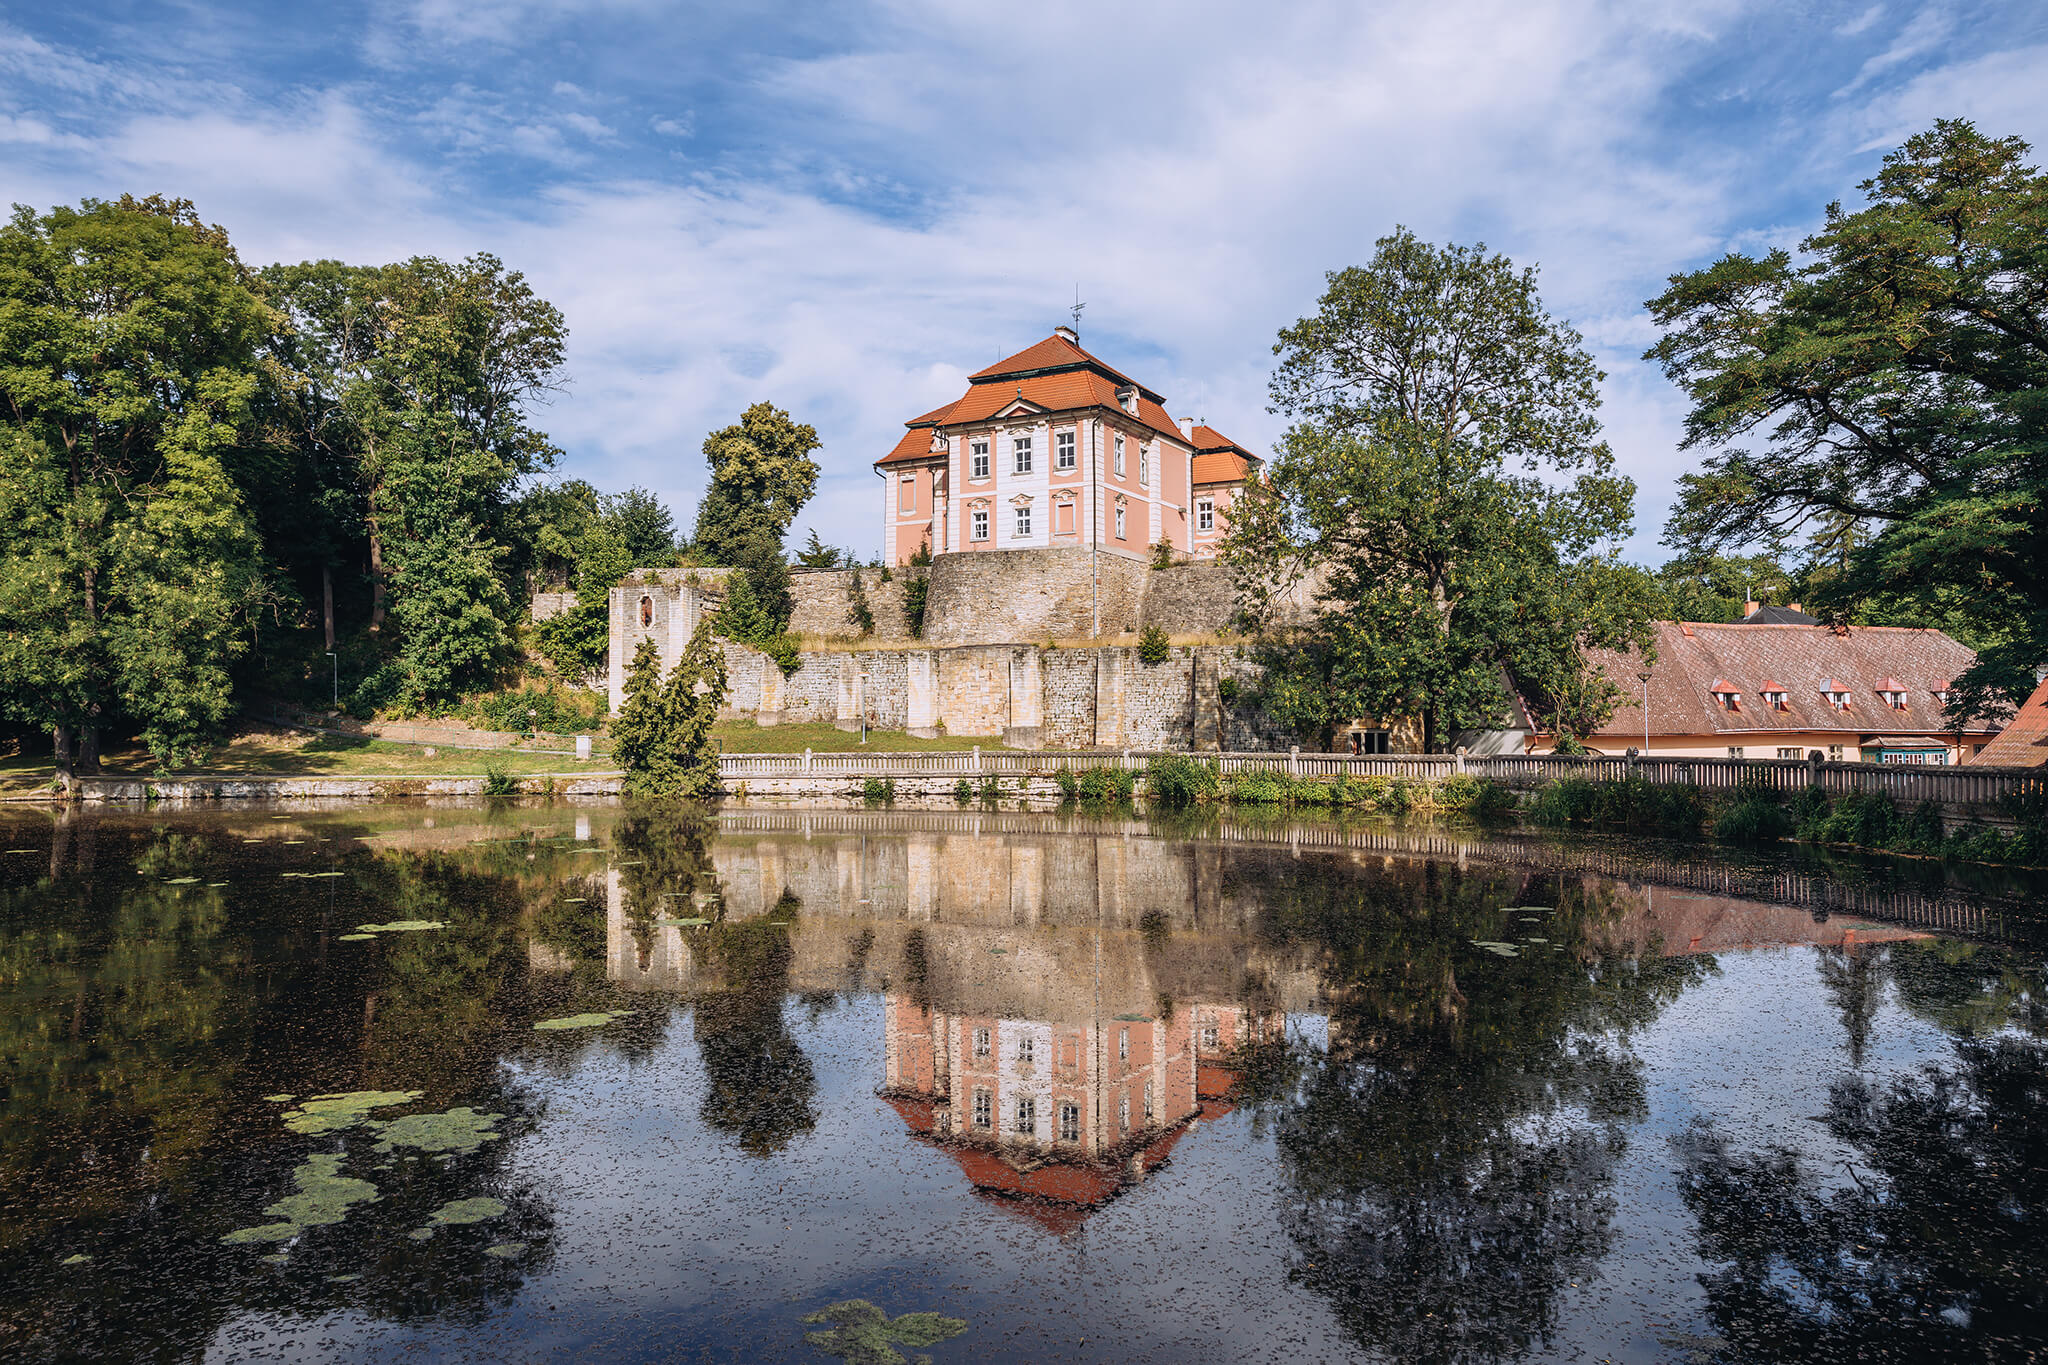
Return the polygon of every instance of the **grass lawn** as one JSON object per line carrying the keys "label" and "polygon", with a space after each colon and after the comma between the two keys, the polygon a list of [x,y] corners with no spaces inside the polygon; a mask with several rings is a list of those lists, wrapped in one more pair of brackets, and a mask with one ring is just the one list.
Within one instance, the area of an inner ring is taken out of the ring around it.
{"label": "grass lawn", "polygon": [[712,731],[725,753],[782,753],[809,750],[816,752],[855,752],[964,751],[977,746],[989,750],[1003,748],[999,740],[989,737],[943,736],[926,740],[903,732],[869,729],[867,745],[861,746],[859,731],[843,731],[826,722],[804,722],[762,727],[749,720],[719,721]]}
{"label": "grass lawn", "polygon": [[[425,747],[364,738],[251,731],[205,753],[197,763],[175,770],[174,775],[249,776],[482,776],[493,767],[514,775],[610,770],[611,760],[602,753],[584,764],[567,755],[503,751],[478,751],[437,747],[430,758]],[[18,753],[0,758],[0,782],[17,788],[48,783],[54,772],[48,756],[21,757]],[[156,774],[155,759],[145,750],[136,747],[102,755],[102,768],[109,775],[147,776]]]}

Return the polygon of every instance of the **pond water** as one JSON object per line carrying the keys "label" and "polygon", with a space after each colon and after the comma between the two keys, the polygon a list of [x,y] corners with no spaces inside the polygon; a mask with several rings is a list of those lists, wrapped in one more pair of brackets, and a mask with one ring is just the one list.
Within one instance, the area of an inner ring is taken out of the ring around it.
{"label": "pond water", "polygon": [[411,805],[0,815],[0,1283],[0,1358],[27,1359],[1141,1360],[2021,1360],[2048,1338],[2048,1025],[2032,887],[1959,888],[1934,867],[1838,866],[1606,843],[1542,843],[1419,825],[1155,824],[1106,816]]}

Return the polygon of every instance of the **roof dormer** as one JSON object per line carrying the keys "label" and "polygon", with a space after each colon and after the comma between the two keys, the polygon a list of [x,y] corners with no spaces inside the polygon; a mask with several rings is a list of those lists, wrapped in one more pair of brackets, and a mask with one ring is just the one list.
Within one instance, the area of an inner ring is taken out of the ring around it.
{"label": "roof dormer", "polygon": [[1878,681],[1875,689],[1885,704],[1895,710],[1906,710],[1908,706],[1908,692],[1906,686],[1894,677],[1888,676]]}
{"label": "roof dormer", "polygon": [[1726,711],[1735,712],[1740,710],[1740,697],[1741,689],[1731,682],[1717,677],[1710,686],[1709,690],[1717,705]]}
{"label": "roof dormer", "polygon": [[1759,687],[1759,692],[1765,705],[1772,710],[1782,712],[1789,710],[1789,691],[1782,684],[1767,678]]}
{"label": "roof dormer", "polygon": [[1853,704],[1853,692],[1849,685],[1837,679],[1830,678],[1822,682],[1820,689],[1824,698],[1830,706],[1837,710],[1848,710]]}

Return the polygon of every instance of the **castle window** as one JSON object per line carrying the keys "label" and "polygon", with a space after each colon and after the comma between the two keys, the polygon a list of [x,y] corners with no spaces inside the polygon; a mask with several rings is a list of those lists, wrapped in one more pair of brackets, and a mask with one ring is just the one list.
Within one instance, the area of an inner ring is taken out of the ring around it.
{"label": "castle window", "polygon": [[973,1108],[973,1127],[985,1130],[992,1128],[992,1096],[986,1088],[976,1088],[973,1092],[972,1102]]}
{"label": "castle window", "polygon": [[1118,433],[1114,436],[1113,451],[1113,473],[1115,477],[1122,478],[1126,473],[1125,437],[1122,433]]}
{"label": "castle window", "polygon": [[1204,1049],[1212,1052],[1218,1049],[1220,1040],[1218,1026],[1211,1025],[1202,1029],[1202,1045]]}
{"label": "castle window", "polygon": [[1021,1135],[1035,1135],[1035,1097],[1018,1097],[1015,1103],[1015,1132]]}
{"label": "castle window", "polygon": [[1031,473],[1033,466],[1032,438],[1028,436],[1017,436],[1012,438],[1013,462],[1013,472],[1018,475]]}
{"label": "castle window", "polygon": [[987,480],[990,476],[989,442],[985,440],[975,440],[970,445],[970,467],[969,478],[975,480]]}
{"label": "castle window", "polygon": [[1742,746],[1729,746],[1727,750],[1727,758],[1734,759],[1740,760],[1746,758],[1746,749]]}
{"label": "castle window", "polygon": [[1197,526],[1199,530],[1206,532],[1213,532],[1215,525],[1215,506],[1212,499],[1203,499],[1197,503]]}
{"label": "castle window", "polygon": [[1020,1038],[1017,1048],[1017,1060],[1022,1065],[1030,1065],[1034,1062],[1035,1054],[1035,1042],[1030,1036]]}
{"label": "castle window", "polygon": [[1015,520],[1014,535],[1018,537],[1030,537],[1032,530],[1031,508],[1027,505],[1014,508]]}
{"label": "castle window", "polygon": [[1129,1056],[1129,1028],[1119,1029],[1119,1044],[1118,1051],[1120,1060],[1127,1060]]}
{"label": "castle window", "polygon": [[1138,466],[1138,483],[1142,486],[1149,486],[1149,447],[1140,447]]}
{"label": "castle window", "polygon": [[1802,757],[1801,750],[1796,747],[1778,747],[1777,752],[1778,759],[1789,759],[1796,760]]}
{"label": "castle window", "polygon": [[1828,761],[1835,762],[1840,762],[1844,760],[1845,746],[1837,744],[1828,746]]}
{"label": "castle window", "polygon": [[973,1040],[974,1054],[977,1058],[985,1058],[989,1056],[991,1046],[990,1031],[987,1027],[975,1028]]}
{"label": "castle window", "polygon": [[1076,449],[1075,434],[1071,432],[1060,432],[1055,436],[1056,448],[1056,468],[1060,470],[1073,470],[1076,466]]}
{"label": "castle window", "polygon": [[1126,510],[1124,506],[1120,505],[1115,508],[1114,525],[1115,539],[1126,539]]}
{"label": "castle window", "polygon": [[971,539],[977,541],[985,541],[989,539],[989,514],[986,508],[977,508],[971,512]]}
{"label": "castle window", "polygon": [[1060,1140],[1067,1142],[1078,1142],[1080,1136],[1079,1119],[1079,1106],[1072,1103],[1065,1103],[1060,1106]]}
{"label": "castle window", "polygon": [[914,476],[901,476],[900,483],[899,510],[903,512],[914,512],[916,505],[916,488]]}
{"label": "castle window", "polygon": [[1128,1130],[1130,1123],[1130,1098],[1127,1091],[1119,1096],[1119,1123],[1120,1129]]}
{"label": "castle window", "polygon": [[653,618],[653,605],[651,597],[644,596],[640,599],[639,608],[640,622],[643,628],[651,626]]}

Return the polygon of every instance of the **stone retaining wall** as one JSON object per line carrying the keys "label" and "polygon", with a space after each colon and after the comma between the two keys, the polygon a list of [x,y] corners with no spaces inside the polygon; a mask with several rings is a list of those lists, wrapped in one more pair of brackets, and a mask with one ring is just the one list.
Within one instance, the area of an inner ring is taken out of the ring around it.
{"label": "stone retaining wall", "polygon": [[883,581],[881,569],[795,569],[791,571],[792,614],[789,629],[798,635],[855,638],[860,633],[851,616],[853,602],[852,587],[857,574],[875,624],[871,635],[879,641],[907,641],[911,638],[904,610],[904,593],[909,569],[889,569],[889,581]]}

